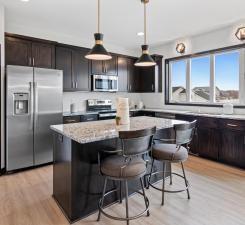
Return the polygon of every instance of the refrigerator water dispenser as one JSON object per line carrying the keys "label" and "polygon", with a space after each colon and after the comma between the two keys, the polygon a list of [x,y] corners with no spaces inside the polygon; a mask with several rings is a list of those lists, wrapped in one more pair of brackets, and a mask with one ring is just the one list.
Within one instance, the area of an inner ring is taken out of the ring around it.
{"label": "refrigerator water dispenser", "polygon": [[14,93],[14,114],[17,115],[21,115],[28,114],[29,96],[29,94],[27,93]]}

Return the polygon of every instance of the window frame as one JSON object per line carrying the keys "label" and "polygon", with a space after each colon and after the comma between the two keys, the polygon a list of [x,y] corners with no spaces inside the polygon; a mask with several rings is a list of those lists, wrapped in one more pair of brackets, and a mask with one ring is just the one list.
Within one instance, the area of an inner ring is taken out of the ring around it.
{"label": "window frame", "polygon": [[[177,57],[165,59],[165,105],[199,106],[212,107],[223,107],[223,103],[219,103],[215,102],[215,90],[214,92],[215,84],[215,76],[214,78],[215,71],[215,55],[219,54],[232,52],[238,51],[240,52],[239,73],[239,97],[240,101],[243,101],[238,104],[234,105],[235,108],[245,108],[245,44],[238,45],[232,46],[211,50],[207,51],[193,54]],[[191,102],[191,97],[189,96],[191,91],[190,69],[191,67],[190,63],[192,58],[197,58],[204,57],[206,56],[210,56],[210,93],[211,93],[209,102],[202,103],[196,102]],[[171,99],[172,91],[170,95],[171,81],[171,73],[170,64],[175,61],[179,61],[182,60],[187,60],[186,76],[187,100],[186,102],[172,102]]]}

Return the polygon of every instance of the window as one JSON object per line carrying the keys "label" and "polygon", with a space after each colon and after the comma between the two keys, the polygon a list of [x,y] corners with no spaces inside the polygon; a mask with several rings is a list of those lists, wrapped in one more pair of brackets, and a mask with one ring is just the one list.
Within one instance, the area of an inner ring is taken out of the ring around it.
{"label": "window", "polygon": [[175,61],[171,63],[171,75],[172,73],[171,80],[171,88],[172,92],[171,94],[171,98],[173,102],[186,102],[187,98],[186,100],[186,60],[182,60],[180,61]]}
{"label": "window", "polygon": [[201,103],[210,101],[210,56],[207,56],[203,57],[195,58],[191,59],[191,69],[190,73],[191,87],[191,101],[194,102],[199,102]]}
{"label": "window", "polygon": [[168,90],[166,97],[166,103],[181,104],[196,104],[200,105],[204,104],[221,105],[225,103],[231,103],[235,105],[241,105],[245,106],[245,48],[239,47],[241,48],[226,50],[214,50],[204,54],[195,54],[195,56],[189,56],[166,60],[167,73],[166,76],[167,80],[166,85],[166,90]]}
{"label": "window", "polygon": [[239,104],[239,52],[234,52],[222,54],[219,54],[215,55],[215,81],[216,87],[215,98],[218,103],[230,102],[234,104]]}

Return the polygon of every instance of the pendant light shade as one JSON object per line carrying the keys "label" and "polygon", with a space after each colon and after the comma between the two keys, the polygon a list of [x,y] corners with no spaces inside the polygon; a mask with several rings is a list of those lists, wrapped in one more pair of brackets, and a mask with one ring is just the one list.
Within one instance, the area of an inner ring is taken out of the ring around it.
{"label": "pendant light shade", "polygon": [[155,66],[156,64],[156,63],[150,55],[149,52],[149,46],[145,43],[147,43],[146,28],[146,4],[150,1],[148,0],[141,0],[141,1],[144,5],[144,45],[142,45],[142,54],[140,58],[136,61],[135,66],[144,67]]}
{"label": "pendant light shade", "polygon": [[151,66],[155,66],[156,64],[156,63],[153,59],[149,54],[149,50],[148,52],[149,46],[147,45],[142,45],[142,54],[140,58],[136,61],[135,66],[140,66],[144,67]]}
{"label": "pendant light shade", "polygon": [[98,0],[98,25],[98,32],[94,34],[95,41],[95,45],[94,46],[85,57],[86,58],[92,60],[108,60],[112,59],[112,57],[107,51],[104,47],[103,44],[103,35],[104,34],[100,33],[100,0]]}
{"label": "pendant light shade", "polygon": [[94,46],[85,57],[86,58],[92,60],[110,60],[112,57],[107,51],[104,47],[103,44],[103,34],[101,33],[95,33],[94,36],[95,40],[95,44]]}

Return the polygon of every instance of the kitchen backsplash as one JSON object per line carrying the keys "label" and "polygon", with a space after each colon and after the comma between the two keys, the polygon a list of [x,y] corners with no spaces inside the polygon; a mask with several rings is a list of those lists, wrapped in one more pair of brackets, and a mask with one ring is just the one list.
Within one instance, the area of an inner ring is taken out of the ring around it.
{"label": "kitchen backsplash", "polygon": [[122,92],[112,93],[104,92],[106,93],[100,92],[64,92],[63,95],[63,112],[69,112],[70,110],[70,104],[72,103],[76,103],[79,111],[85,111],[86,109],[86,100],[89,99],[108,99],[112,100],[113,106],[114,109],[116,106],[116,99],[119,97],[128,97],[131,102],[133,101],[136,105],[141,99],[141,97],[139,93],[128,93]]}

